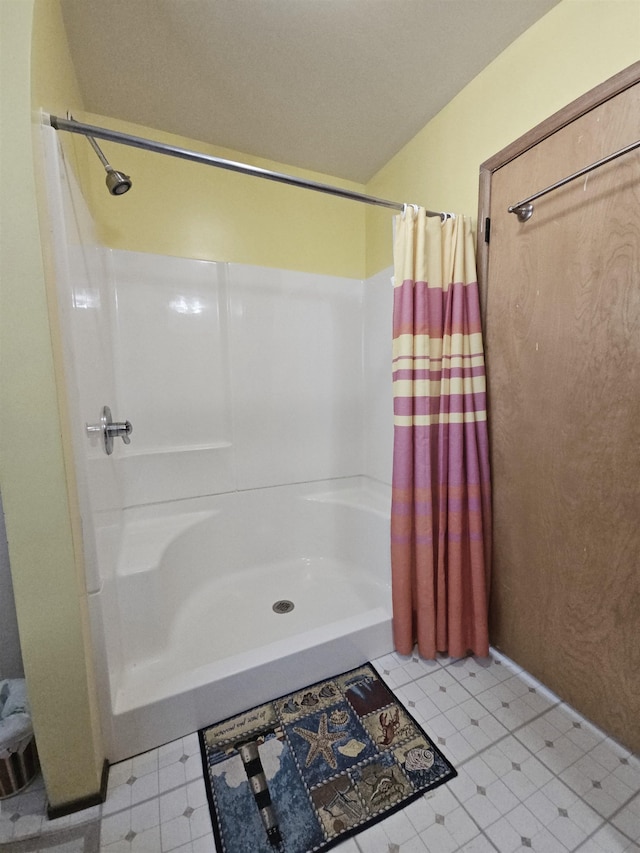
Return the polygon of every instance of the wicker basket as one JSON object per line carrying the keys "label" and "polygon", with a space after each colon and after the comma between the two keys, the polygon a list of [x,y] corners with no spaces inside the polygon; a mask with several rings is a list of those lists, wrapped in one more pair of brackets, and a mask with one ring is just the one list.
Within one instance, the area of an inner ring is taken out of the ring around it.
{"label": "wicker basket", "polygon": [[32,781],[38,771],[38,762],[30,711],[24,679],[8,679],[0,681],[0,799],[15,795]]}
{"label": "wicker basket", "polygon": [[19,792],[33,780],[38,770],[38,763],[37,752],[34,738],[31,736],[20,743],[15,752],[11,752],[8,756],[0,759],[0,799],[7,798]]}

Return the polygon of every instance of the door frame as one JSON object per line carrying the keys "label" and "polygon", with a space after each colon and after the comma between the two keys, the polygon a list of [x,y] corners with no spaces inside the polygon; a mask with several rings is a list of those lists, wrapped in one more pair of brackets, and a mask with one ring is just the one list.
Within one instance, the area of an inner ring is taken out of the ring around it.
{"label": "door frame", "polygon": [[[559,130],[629,88],[640,82],[640,60],[578,98],[527,132],[481,164],[479,175],[479,194],[477,224],[477,262],[483,326],[486,322],[486,313],[490,243],[486,241],[487,219],[490,213],[491,197],[491,186],[493,173]],[[533,193],[538,188],[532,188]]]}

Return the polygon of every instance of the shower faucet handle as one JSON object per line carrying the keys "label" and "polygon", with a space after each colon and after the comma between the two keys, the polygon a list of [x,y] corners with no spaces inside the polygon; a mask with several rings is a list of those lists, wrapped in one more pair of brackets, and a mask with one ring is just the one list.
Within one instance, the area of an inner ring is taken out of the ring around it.
{"label": "shower faucet handle", "polygon": [[114,437],[121,437],[124,443],[128,445],[131,441],[130,436],[133,430],[132,425],[130,421],[118,422],[113,421],[109,406],[104,406],[101,414],[100,423],[92,425],[87,425],[86,429],[89,434],[96,433],[100,433],[103,438],[105,452],[110,456],[113,452],[113,443]]}
{"label": "shower faucet handle", "polygon": [[131,422],[127,420],[124,422],[113,422],[106,427],[107,433],[113,437],[121,437],[124,443],[128,445],[131,442],[130,435],[133,429]]}

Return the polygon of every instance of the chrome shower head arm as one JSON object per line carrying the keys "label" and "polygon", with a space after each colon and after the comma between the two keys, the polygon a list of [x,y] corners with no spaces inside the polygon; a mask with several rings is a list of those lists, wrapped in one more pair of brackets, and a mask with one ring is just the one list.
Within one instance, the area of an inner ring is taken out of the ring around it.
{"label": "chrome shower head arm", "polygon": [[92,136],[87,135],[86,137],[96,153],[106,171],[111,171],[112,169],[105,156],[95,140]]}

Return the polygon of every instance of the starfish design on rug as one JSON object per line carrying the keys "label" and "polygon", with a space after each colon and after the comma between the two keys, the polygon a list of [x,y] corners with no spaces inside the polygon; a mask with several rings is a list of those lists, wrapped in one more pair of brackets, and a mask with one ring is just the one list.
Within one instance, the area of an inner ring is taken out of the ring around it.
{"label": "starfish design on rug", "polygon": [[320,719],[318,731],[314,732],[309,730],[297,727],[292,728],[294,732],[303,738],[311,745],[306,759],[305,766],[309,767],[313,760],[319,755],[323,757],[332,769],[336,769],[337,763],[332,747],[334,743],[344,738],[344,732],[332,733],[328,731],[328,725],[327,714],[323,713]]}

